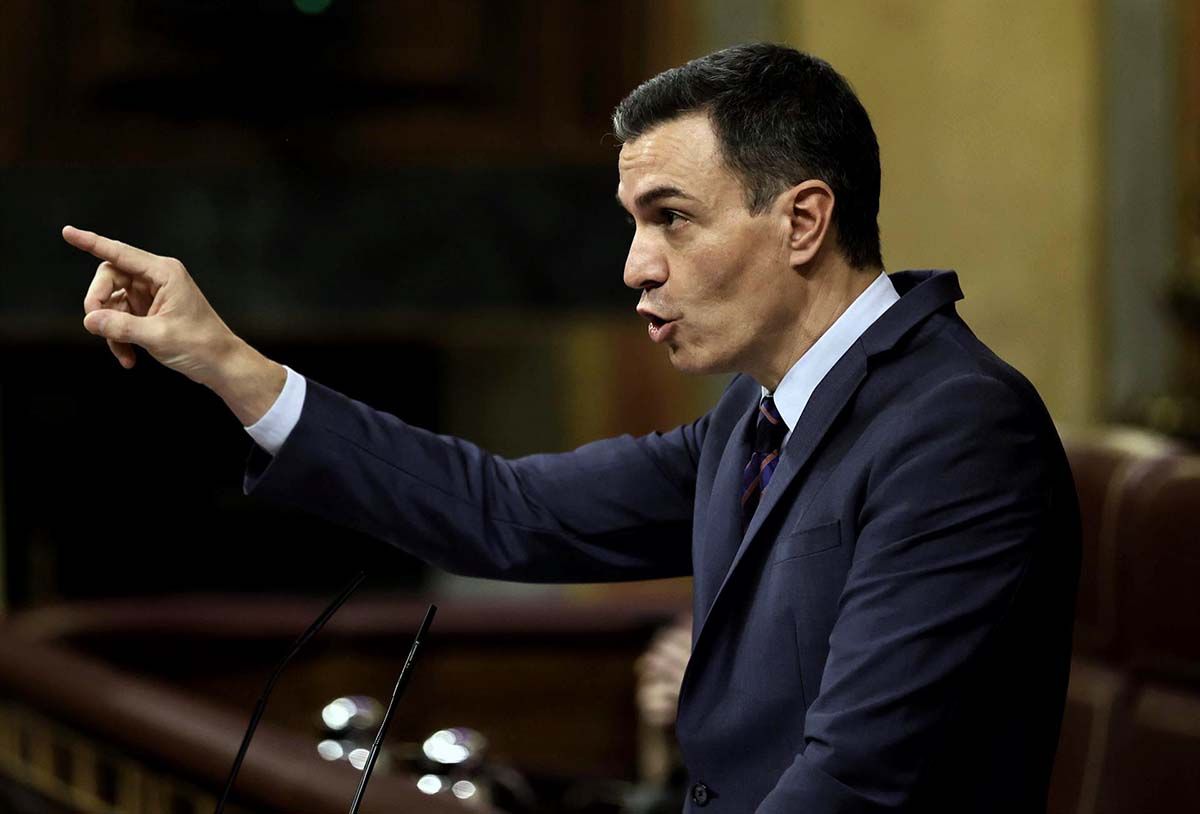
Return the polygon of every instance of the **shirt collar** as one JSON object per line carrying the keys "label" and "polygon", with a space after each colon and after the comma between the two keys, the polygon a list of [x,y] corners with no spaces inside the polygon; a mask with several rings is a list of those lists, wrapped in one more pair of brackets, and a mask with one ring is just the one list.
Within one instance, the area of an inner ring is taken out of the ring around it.
{"label": "shirt collar", "polygon": [[887,274],[882,273],[867,287],[786,373],[772,394],[763,387],[762,396],[773,395],[774,402],[782,418],[790,430],[795,427],[814,390],[836,363],[870,326],[900,298]]}

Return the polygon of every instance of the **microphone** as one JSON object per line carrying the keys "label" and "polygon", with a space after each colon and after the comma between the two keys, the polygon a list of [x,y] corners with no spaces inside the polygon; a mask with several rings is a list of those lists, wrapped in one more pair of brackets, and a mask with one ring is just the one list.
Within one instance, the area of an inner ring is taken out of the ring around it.
{"label": "microphone", "polygon": [[365,578],[365,572],[360,571],[350,581],[341,592],[305,631],[297,638],[288,652],[273,672],[256,704],[247,729],[233,764],[225,786],[214,810],[214,814],[222,814],[226,803],[247,752],[249,744],[265,710],[268,698],[283,670],[301,648],[319,631],[356,590]]}
{"label": "microphone", "polygon": [[348,814],[357,814],[368,782],[379,754],[386,730],[394,714],[398,701],[407,685],[410,674],[410,670],[423,638],[429,628],[437,609],[436,605],[430,604],[411,646],[409,653],[399,675],[390,700],[364,768],[362,777]]}
{"label": "microphone", "polygon": [[[281,673],[301,648],[320,630],[361,584],[365,578],[365,572],[359,571],[339,594],[298,638],[275,669],[257,702],[221,796],[214,810],[214,814],[222,814],[228,797],[232,789],[248,749],[249,744],[266,708],[267,701]],[[394,714],[398,701],[407,685],[416,654],[437,610],[436,605],[430,604],[422,621],[396,683],[392,696],[363,769],[363,773],[350,810],[350,814],[357,814],[360,805],[383,742],[387,728]]]}

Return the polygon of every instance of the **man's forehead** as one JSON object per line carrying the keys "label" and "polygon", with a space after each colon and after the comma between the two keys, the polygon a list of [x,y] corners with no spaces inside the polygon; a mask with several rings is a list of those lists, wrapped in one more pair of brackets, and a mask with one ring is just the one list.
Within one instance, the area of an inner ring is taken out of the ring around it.
{"label": "man's forehead", "polygon": [[686,189],[702,184],[705,178],[721,166],[716,140],[706,115],[697,113],[685,115],[656,126],[621,147],[618,165],[620,177],[619,195],[637,196],[642,188],[665,185]]}

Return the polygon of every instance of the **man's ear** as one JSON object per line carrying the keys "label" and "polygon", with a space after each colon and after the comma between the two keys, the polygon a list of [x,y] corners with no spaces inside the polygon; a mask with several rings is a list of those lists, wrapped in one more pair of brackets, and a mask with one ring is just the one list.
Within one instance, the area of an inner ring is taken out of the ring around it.
{"label": "man's ear", "polygon": [[825,182],[818,180],[806,180],[784,193],[784,203],[789,205],[790,231],[788,242],[790,265],[794,268],[806,266],[817,256],[827,238],[832,239],[832,220],[835,202],[832,190]]}

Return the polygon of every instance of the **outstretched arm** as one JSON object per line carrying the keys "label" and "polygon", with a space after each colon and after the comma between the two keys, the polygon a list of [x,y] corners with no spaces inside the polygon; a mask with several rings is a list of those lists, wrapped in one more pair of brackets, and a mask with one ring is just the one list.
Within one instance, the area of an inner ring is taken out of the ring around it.
{"label": "outstretched arm", "polygon": [[[309,381],[301,417],[274,459],[255,449],[246,488],[383,539],[456,573],[526,581],[594,581],[661,577],[690,574],[690,528],[696,465],[707,419],[666,434],[610,439],[567,453],[509,460],[494,456],[465,441],[427,432]],[[255,424],[277,400],[286,380],[286,371],[238,338],[217,315],[181,262],[66,226],[63,239],[102,260],[84,300],[85,329],[104,338],[124,368],[134,366],[136,344],[161,363],[214,390],[245,426]]]}
{"label": "outstretched arm", "polygon": [[602,440],[569,452],[508,459],[490,454],[467,441],[422,430],[309,380],[300,420],[274,457],[257,448],[251,453],[245,491],[309,511],[389,542],[453,573],[516,581],[569,582],[641,579],[683,575],[691,573],[690,543],[695,473],[707,417],[667,433]]}

